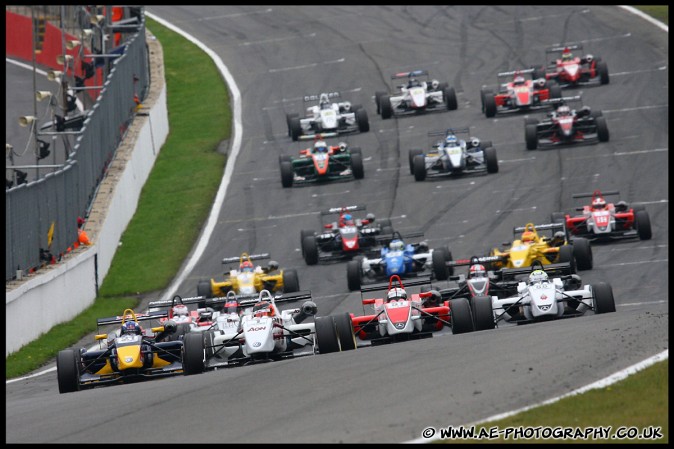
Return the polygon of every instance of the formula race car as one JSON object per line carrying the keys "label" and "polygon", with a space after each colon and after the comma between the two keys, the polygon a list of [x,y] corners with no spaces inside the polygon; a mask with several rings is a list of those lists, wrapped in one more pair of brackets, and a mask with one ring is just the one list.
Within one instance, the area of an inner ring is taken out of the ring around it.
{"label": "formula race car", "polygon": [[513,276],[528,274],[526,278],[518,283],[516,296],[500,299],[492,295],[493,322],[492,326],[503,320],[520,324],[562,318],[582,316],[587,310],[593,310],[595,314],[615,312],[615,304],[612,289],[610,284],[602,282],[590,285],[581,286],[580,278],[574,274],[550,278],[541,264],[537,263],[529,268],[510,270],[508,275]]}
{"label": "formula race car", "polygon": [[[230,366],[238,366],[302,356],[339,351],[338,339],[332,319],[327,320],[316,318],[314,323],[306,320],[317,313],[316,304],[312,301],[310,292],[300,292],[276,297],[266,290],[262,290],[257,299],[237,301],[230,294],[224,299],[226,303],[225,308],[216,318],[217,327],[202,334],[193,333],[186,335],[184,353],[184,375],[198,374],[208,369]],[[278,303],[286,301],[296,301],[301,299],[307,299],[300,308],[279,311]],[[218,301],[214,298],[210,303]]]}
{"label": "formula race car", "polygon": [[[261,290],[268,290],[272,292],[280,292],[289,293],[299,291],[299,282],[296,269],[280,270],[277,261],[270,261],[266,267],[254,266],[252,261],[270,258],[269,253],[250,255],[245,252],[239,257],[227,257],[222,260],[222,264],[238,263],[237,268],[232,268],[224,275],[228,276],[224,281],[218,282],[213,279],[199,281],[197,287],[197,295],[204,299],[224,296],[231,290],[241,297],[256,297]],[[199,308],[205,307],[206,302],[203,300],[198,303]]]}
{"label": "formula race car", "polygon": [[630,208],[626,202],[620,201],[616,203],[607,203],[604,196],[619,195],[618,191],[603,192],[596,190],[592,193],[573,194],[572,198],[591,198],[590,204],[575,208],[583,214],[579,216],[574,216],[560,212],[554,212],[551,216],[553,222],[565,223],[566,227],[571,234],[593,240],[607,240],[637,237],[642,240],[649,240],[652,235],[649,215],[642,204]]}
{"label": "formula race car", "polygon": [[445,131],[437,131],[429,132],[428,136],[433,139],[443,136],[440,140],[433,144],[430,151],[425,153],[420,149],[409,149],[409,161],[410,171],[414,176],[416,181],[423,181],[428,176],[448,176],[452,175],[498,173],[498,162],[496,151],[491,145],[491,141],[483,141],[473,136],[467,141],[457,137],[458,133],[469,133],[469,129],[449,129]]}
{"label": "formula race car", "polygon": [[307,112],[305,118],[300,118],[298,113],[287,114],[286,118],[288,129],[288,134],[295,142],[299,139],[311,139],[320,133],[331,133],[335,135],[354,132],[369,132],[369,122],[367,112],[361,105],[353,105],[348,101],[332,103],[330,99],[339,97],[338,91],[317,95],[304,96],[304,102],[318,101],[318,104],[306,108]]}
{"label": "formula race car", "polygon": [[385,246],[380,251],[379,257],[369,258],[365,256],[358,256],[347,263],[347,282],[349,290],[360,290],[365,280],[372,281],[379,281],[383,279],[389,279],[393,274],[402,277],[414,277],[425,271],[431,270],[436,279],[445,280],[453,272],[451,268],[447,266],[446,262],[452,259],[451,251],[445,247],[434,249],[429,249],[428,244],[424,241],[417,243],[405,244],[402,238],[424,237],[422,232],[409,233],[403,236],[395,230],[392,235],[383,235],[376,238]]}
{"label": "formula race car", "polygon": [[532,69],[498,73],[498,93],[494,94],[493,90],[485,87],[481,89],[482,112],[489,118],[493,117],[498,113],[522,111],[527,111],[550,106],[543,101],[561,97],[561,87],[554,82],[546,81],[544,70]]}
{"label": "formula race car", "polygon": [[[528,223],[522,227],[514,227],[513,232],[515,237],[512,243],[506,241],[502,245],[507,248],[503,250],[494,247],[489,255],[499,257],[498,261],[489,262],[490,266],[495,269],[508,268],[521,268],[531,266],[536,260],[544,265],[569,262],[573,273],[577,270],[587,270],[592,268],[593,264],[592,252],[589,240],[578,236],[571,241],[563,223],[556,223],[536,225]],[[537,231],[549,231],[553,234],[549,237],[539,235]]]}
{"label": "formula race car", "polygon": [[[398,73],[391,76],[393,88],[390,93],[381,91],[375,92],[375,101],[378,114],[381,114],[382,119],[388,119],[394,116],[420,113],[429,111],[456,110],[458,105],[454,88],[449,87],[447,83],[441,83],[434,79],[430,79],[428,71],[424,70],[414,70],[416,71]],[[404,83],[399,84],[402,79]]]}
{"label": "formula race car", "polygon": [[552,146],[579,143],[607,142],[609,138],[609,133],[605,117],[600,110],[593,111],[588,106],[583,106],[578,110],[570,108],[567,103],[581,99],[577,97],[565,97],[554,100],[548,100],[548,102],[557,104],[555,110],[548,114],[547,118],[540,121],[534,118],[525,118],[525,142],[528,150],[533,150],[540,146]]}
{"label": "formula race car", "polygon": [[56,361],[59,392],[66,393],[116,383],[129,383],[152,378],[169,376],[183,373],[182,358],[183,341],[179,340],[166,341],[166,337],[177,331],[172,323],[168,322],[163,326],[152,327],[150,334],[140,326],[140,321],[157,320],[168,317],[166,310],[144,314],[137,314],[131,309],[127,309],[119,316],[101,318],[97,320],[98,327],[113,324],[121,324],[120,335],[96,333],[95,340],[99,341],[99,350],[90,350],[86,348],[61,350],[57,355]]}
{"label": "formula race car", "polygon": [[602,85],[609,83],[609,73],[607,64],[598,57],[588,54],[581,57],[575,56],[570,52],[573,50],[582,54],[583,47],[580,43],[575,45],[561,46],[551,47],[546,49],[546,59],[545,76],[547,80],[554,80],[562,87],[576,87],[580,85],[592,83],[598,83]]}
{"label": "formula race car", "polygon": [[[410,287],[429,284],[431,278],[422,278],[406,281],[405,286],[399,276],[393,275],[386,283],[369,286],[361,290],[362,304],[373,306],[373,312],[357,316],[351,313],[333,315],[343,348],[369,346],[431,337],[446,333],[450,328],[453,335],[474,331],[470,307],[465,297],[442,302],[439,293],[433,289],[419,293],[410,293],[405,289]],[[385,290],[385,297],[365,298],[366,293]]]}
{"label": "formula race car", "polygon": [[283,187],[291,187],[295,184],[303,184],[341,180],[362,179],[364,174],[362,151],[359,147],[349,147],[346,142],[341,142],[337,145],[327,145],[319,134],[312,148],[301,150],[299,158],[292,158],[288,155],[281,155],[279,159],[282,183]]}
{"label": "formula race car", "polygon": [[322,216],[340,214],[337,221],[324,224],[321,232],[306,230],[301,230],[301,243],[302,255],[308,265],[314,265],[321,261],[329,261],[350,258],[365,251],[375,250],[380,246],[375,237],[381,234],[391,234],[393,230],[390,219],[383,219],[375,222],[375,215],[369,212],[365,218],[353,218],[352,212],[367,209],[362,204],[353,206],[337,207],[321,211]]}

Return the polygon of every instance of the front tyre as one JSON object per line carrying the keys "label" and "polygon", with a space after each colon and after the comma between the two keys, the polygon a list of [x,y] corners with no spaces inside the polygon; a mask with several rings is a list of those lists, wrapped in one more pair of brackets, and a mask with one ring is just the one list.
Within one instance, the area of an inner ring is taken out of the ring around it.
{"label": "front tyre", "polygon": [[595,314],[609,313],[616,311],[612,288],[608,283],[601,282],[592,286],[594,309]]}
{"label": "front tyre", "polygon": [[573,240],[573,256],[576,262],[577,270],[587,270],[592,269],[593,265],[593,257],[590,242],[587,238],[578,237]]}
{"label": "front tyre", "polygon": [[493,147],[487,147],[483,150],[484,152],[485,160],[488,173],[498,173],[498,161],[496,151]]}
{"label": "front tyre", "polygon": [[418,155],[413,158],[414,173],[415,181],[424,181],[426,178],[426,174],[425,157],[422,155]]}
{"label": "front tyre", "polygon": [[347,262],[347,281],[348,287],[350,291],[356,291],[361,289],[362,281],[361,261],[359,259],[355,259]]}
{"label": "front tyre", "polygon": [[79,357],[78,352],[72,349],[60,350],[57,355],[56,362],[59,393],[63,394],[80,390],[79,377]]}
{"label": "front tyre", "polygon": [[452,333],[455,334],[459,334],[471,332],[474,330],[470,307],[468,300],[465,298],[457,298],[450,301],[450,318]]}
{"label": "front tyre", "polygon": [[296,292],[300,290],[298,276],[296,270],[292,269],[285,269],[282,276],[283,282],[283,293],[289,293]]}
{"label": "front tyre", "polygon": [[205,368],[204,336],[200,333],[188,333],[185,337],[183,344],[183,372],[184,376],[203,373]]}

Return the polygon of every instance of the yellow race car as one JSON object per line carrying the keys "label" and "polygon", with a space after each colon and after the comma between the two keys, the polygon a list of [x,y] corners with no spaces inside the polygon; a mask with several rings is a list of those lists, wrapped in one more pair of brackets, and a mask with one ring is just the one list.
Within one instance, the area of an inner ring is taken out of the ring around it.
{"label": "yellow race car", "polygon": [[[569,263],[574,274],[578,270],[587,270],[592,268],[593,264],[592,253],[589,240],[582,238],[575,238],[570,241],[568,234],[563,223],[535,225],[529,222],[523,227],[514,227],[513,232],[515,237],[512,243],[508,242],[503,243],[506,249],[492,248],[490,256],[498,258],[489,264],[495,269],[508,268],[519,268],[531,266],[534,261],[538,261],[545,265],[556,263]],[[550,237],[539,235],[538,231],[545,231],[553,233]]]}
{"label": "yellow race car", "polygon": [[234,291],[238,298],[256,297],[261,290],[267,290],[273,293],[279,292],[288,293],[300,291],[297,273],[294,269],[279,270],[277,262],[270,260],[266,267],[256,266],[251,261],[270,258],[268,253],[250,255],[245,252],[239,257],[227,257],[222,260],[223,264],[238,263],[237,267],[232,267],[225,275],[227,279],[218,282],[214,279],[199,281],[197,287],[197,295],[204,298],[221,297],[226,296],[229,291]]}

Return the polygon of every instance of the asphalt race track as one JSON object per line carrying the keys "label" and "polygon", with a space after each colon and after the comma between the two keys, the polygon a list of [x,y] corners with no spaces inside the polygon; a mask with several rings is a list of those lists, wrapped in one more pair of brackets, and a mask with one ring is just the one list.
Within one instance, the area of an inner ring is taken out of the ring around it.
{"label": "asphalt race track", "polygon": [[[644,204],[652,222],[653,238],[593,246],[594,270],[581,272],[583,284],[605,281],[612,285],[618,312],[523,326],[506,325],[494,330],[436,338],[148,382],[59,395],[55,372],[6,385],[6,443],[109,443],[123,441],[139,443],[348,443],[401,442],[419,438],[423,428],[465,424],[551,398],[595,381],[668,349],[668,33],[617,7],[555,6],[316,6],[242,6],[148,7],[148,11],[175,24],[213,49],[229,68],[242,94],[244,134],[235,172],[209,249],[176,293],[193,297],[199,279],[223,276],[222,257],[268,251],[281,267],[298,269],[301,289],[311,289],[320,315],[348,311],[361,314],[360,293],[348,293],[345,262],[307,267],[300,253],[300,229],[318,229],[321,209],[362,203],[379,218],[391,217],[396,231],[422,230],[431,247],[447,245],[456,259],[479,254],[512,238],[512,228],[529,222],[548,223],[552,212],[571,209],[573,193],[618,189],[626,202]],[[571,90],[564,94],[582,92],[584,104],[603,111],[610,131],[610,141],[595,145],[526,151],[523,114],[486,119],[480,109],[480,86],[496,84],[496,73],[543,63],[545,47],[560,42],[582,42],[585,52],[604,58],[611,72],[609,85]],[[278,154],[295,154],[312,142],[292,142],[286,132],[285,112],[303,112],[302,95],[339,90],[349,101],[366,105],[371,131],[342,139],[363,149],[365,172],[364,180],[305,187],[281,188]],[[408,148],[427,146],[426,132],[470,125],[473,136],[492,141],[499,159],[499,173],[483,176],[415,182],[408,168]],[[384,90],[392,73],[425,68],[457,90],[459,110],[383,120],[375,113],[374,91]]]}

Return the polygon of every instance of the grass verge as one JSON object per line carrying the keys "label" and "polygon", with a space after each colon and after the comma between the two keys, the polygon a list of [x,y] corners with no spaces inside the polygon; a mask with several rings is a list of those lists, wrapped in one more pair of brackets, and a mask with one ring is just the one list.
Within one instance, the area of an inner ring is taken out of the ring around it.
{"label": "grass verge", "polygon": [[668,26],[668,5],[641,6],[633,5],[633,7],[645,13],[662,22]]}

